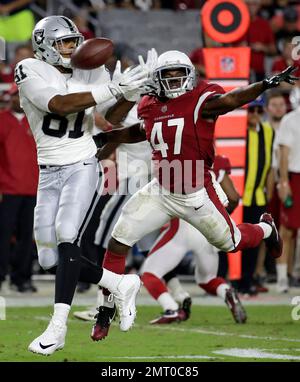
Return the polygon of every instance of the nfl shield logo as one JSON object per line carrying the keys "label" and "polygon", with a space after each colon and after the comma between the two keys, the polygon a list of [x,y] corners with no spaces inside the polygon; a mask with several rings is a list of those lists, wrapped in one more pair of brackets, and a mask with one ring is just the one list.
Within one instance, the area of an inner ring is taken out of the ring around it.
{"label": "nfl shield logo", "polygon": [[221,58],[221,70],[224,72],[230,72],[234,71],[236,66],[234,57],[226,56]]}
{"label": "nfl shield logo", "polygon": [[164,114],[167,110],[167,106],[165,104],[164,106],[162,106],[161,110]]}

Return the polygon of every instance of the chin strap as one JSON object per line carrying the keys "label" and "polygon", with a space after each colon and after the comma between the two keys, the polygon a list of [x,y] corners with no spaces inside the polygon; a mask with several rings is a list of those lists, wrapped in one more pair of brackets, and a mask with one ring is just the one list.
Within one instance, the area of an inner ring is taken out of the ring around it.
{"label": "chin strap", "polygon": [[69,58],[65,58],[60,54],[61,61],[61,65],[66,68],[71,68],[71,59]]}

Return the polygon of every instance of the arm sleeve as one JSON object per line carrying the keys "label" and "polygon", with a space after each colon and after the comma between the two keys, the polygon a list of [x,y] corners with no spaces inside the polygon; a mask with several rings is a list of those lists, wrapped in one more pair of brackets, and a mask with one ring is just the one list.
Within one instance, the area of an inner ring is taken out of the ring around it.
{"label": "arm sleeve", "polygon": [[201,118],[203,108],[206,103],[211,99],[217,96],[219,96],[225,93],[225,90],[220,86],[216,84],[207,84],[209,85],[204,88],[199,88],[199,92],[194,95],[197,97],[195,105],[194,114],[194,123],[198,123],[197,122],[200,116]]}
{"label": "arm sleeve", "polygon": [[[15,70],[15,81],[18,85],[21,96],[26,98],[39,109],[46,112],[50,112],[48,105],[50,100],[56,95],[61,94],[58,90],[50,86],[49,85],[46,80],[35,71],[31,69],[28,65],[22,63],[17,66]],[[21,70],[22,76],[18,75]]]}

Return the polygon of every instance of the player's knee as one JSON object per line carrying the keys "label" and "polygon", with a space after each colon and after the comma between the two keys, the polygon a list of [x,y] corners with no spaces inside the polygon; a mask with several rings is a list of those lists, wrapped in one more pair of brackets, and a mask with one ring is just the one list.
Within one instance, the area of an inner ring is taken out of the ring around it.
{"label": "player's knee", "polygon": [[73,223],[71,222],[65,222],[63,223],[58,223],[56,226],[56,232],[57,242],[60,243],[72,243],[76,240],[77,234],[78,234],[77,229]]}
{"label": "player's knee", "polygon": [[122,254],[127,254],[130,248],[130,247],[122,243],[115,239],[116,238],[111,237],[109,241],[107,249],[112,252]]}
{"label": "player's knee", "polygon": [[39,264],[44,270],[48,270],[56,266],[57,264],[58,258],[58,254],[56,250],[47,248],[42,248],[44,249],[39,249],[38,254],[38,260]]}

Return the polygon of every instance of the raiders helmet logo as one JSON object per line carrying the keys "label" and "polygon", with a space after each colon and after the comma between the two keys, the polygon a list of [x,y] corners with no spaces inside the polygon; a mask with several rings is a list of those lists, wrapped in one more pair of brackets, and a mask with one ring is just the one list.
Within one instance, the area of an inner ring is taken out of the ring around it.
{"label": "raiders helmet logo", "polygon": [[44,39],[44,29],[39,29],[41,30],[36,30],[34,33],[34,37],[36,44],[38,44],[39,45],[43,43]]}

